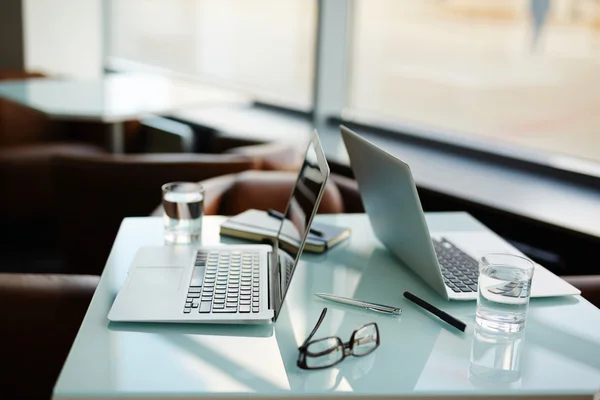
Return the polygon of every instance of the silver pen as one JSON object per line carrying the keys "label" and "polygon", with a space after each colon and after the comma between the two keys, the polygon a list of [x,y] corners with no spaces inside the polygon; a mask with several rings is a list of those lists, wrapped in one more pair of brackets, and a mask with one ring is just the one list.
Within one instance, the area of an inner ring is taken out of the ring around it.
{"label": "silver pen", "polygon": [[396,307],[363,301],[324,293],[315,293],[315,295],[323,299],[348,305],[359,307],[370,310],[383,313],[390,314],[399,315],[403,312],[400,308]]}

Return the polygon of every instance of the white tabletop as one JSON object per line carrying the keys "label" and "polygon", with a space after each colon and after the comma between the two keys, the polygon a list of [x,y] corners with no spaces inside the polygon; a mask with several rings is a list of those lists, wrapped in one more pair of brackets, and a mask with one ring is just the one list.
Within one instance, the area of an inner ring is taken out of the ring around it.
{"label": "white tabletop", "polygon": [[[162,220],[158,218],[126,218],[121,226],[101,280],[54,390],[54,399],[159,398],[214,397],[321,397],[331,395],[350,397],[476,396],[559,395],[572,399],[575,394],[587,399],[600,388],[600,311],[580,296],[551,299],[532,299],[524,336],[514,336],[506,343],[499,345],[474,335],[475,302],[445,302],[404,267],[375,239],[365,214],[318,216],[319,221],[351,227],[351,239],[320,255],[305,254],[296,271],[278,323],[264,326],[213,326],[194,324],[110,324],[106,316],[139,246],[162,244]],[[371,355],[361,358],[351,357],[335,367],[320,371],[303,371],[296,366],[297,348],[305,339],[325,305],[329,311],[316,337],[335,335],[347,341],[353,330],[368,322],[378,322],[382,345]],[[314,292],[325,292],[399,306],[404,310],[400,318],[324,302],[313,296]],[[409,290],[467,323],[467,332],[461,333],[403,299],[403,290]],[[501,364],[517,358],[521,361],[518,375],[507,381],[504,375],[482,374],[470,364],[472,352]],[[451,226],[467,230],[481,229],[481,225],[464,213],[427,214],[429,227],[439,231]],[[219,243],[218,227],[223,217],[204,217],[203,244]]]}
{"label": "white tabletop", "polygon": [[100,79],[86,80],[78,80],[39,78],[6,82],[0,83],[0,97],[4,98],[41,112],[54,119],[71,120],[84,120],[104,122],[122,122],[143,117],[150,114],[162,114],[186,107],[207,105],[234,104],[246,104],[249,100],[244,96],[228,91],[187,81],[149,74],[120,74],[109,74]]}

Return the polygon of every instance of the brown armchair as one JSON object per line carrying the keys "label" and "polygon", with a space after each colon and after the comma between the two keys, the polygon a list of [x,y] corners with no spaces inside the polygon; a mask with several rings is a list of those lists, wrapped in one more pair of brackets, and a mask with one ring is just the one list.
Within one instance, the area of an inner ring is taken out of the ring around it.
{"label": "brown armchair", "polygon": [[161,185],[170,181],[196,181],[224,174],[242,171],[253,168],[256,164],[253,159],[238,155],[172,154],[121,155],[106,154],[91,156],[73,156],[56,158],[53,163],[52,180],[55,193],[55,208],[59,221],[59,242],[65,264],[65,272],[99,275],[103,268],[122,219],[126,217],[148,215],[161,199]]}
{"label": "brown armchair", "polygon": [[59,242],[66,265],[65,272],[74,273],[100,274],[103,268],[122,219],[131,216],[147,216],[161,201],[161,185],[170,181],[198,181],[222,175],[260,168],[291,168],[297,158],[295,149],[279,145],[269,145],[236,150],[237,154],[187,154],[103,155],[58,157],[53,163],[53,185],[56,195],[55,209],[59,220]]}
{"label": "brown armchair", "polygon": [[10,274],[0,273],[0,317],[2,321],[0,332],[0,359],[5,367],[0,378],[1,397],[5,399],[50,399],[52,390],[80,326],[99,280],[97,276],[28,274]]}
{"label": "brown armchair", "polygon": [[581,290],[581,296],[593,304],[600,309],[600,275],[582,275],[580,276],[563,276],[561,277],[574,286]]}
{"label": "brown armchair", "polygon": [[2,193],[0,197],[0,254],[0,270],[5,271],[11,270],[22,272],[45,271],[58,271],[60,267],[60,257],[56,252],[57,219],[53,209],[54,191],[51,182],[51,160],[55,157],[74,154],[87,155],[102,153],[101,149],[88,145],[72,143],[50,143],[46,144],[34,144],[0,148],[0,185]]}
{"label": "brown armchair", "polygon": [[[48,118],[44,115],[28,108],[1,98],[0,99],[0,148],[4,147],[17,146],[39,142],[48,141],[55,132],[56,125]],[[0,70],[0,82],[5,81],[35,78],[42,78],[43,74],[14,70]]]}

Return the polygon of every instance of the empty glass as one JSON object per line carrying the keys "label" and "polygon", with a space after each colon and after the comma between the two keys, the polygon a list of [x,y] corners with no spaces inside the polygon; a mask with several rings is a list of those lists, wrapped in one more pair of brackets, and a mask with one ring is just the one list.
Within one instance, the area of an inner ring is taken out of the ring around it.
{"label": "empty glass", "polygon": [[478,285],[479,293],[477,302],[476,319],[477,324],[489,330],[500,332],[517,332],[524,328],[529,303],[534,266],[533,262],[523,257],[510,254],[489,254],[481,258],[479,265],[479,278]]}
{"label": "empty glass", "polygon": [[178,244],[186,244],[200,241],[201,235],[203,210],[204,192],[200,184],[189,182],[173,182],[162,185],[163,198],[162,202],[164,211],[163,215],[164,225],[164,238],[167,243]]}

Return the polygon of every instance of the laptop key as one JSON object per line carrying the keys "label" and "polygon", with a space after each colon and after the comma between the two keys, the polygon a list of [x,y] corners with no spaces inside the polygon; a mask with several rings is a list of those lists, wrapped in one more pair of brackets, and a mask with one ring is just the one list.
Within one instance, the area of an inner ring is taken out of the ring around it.
{"label": "laptop key", "polygon": [[187,298],[198,298],[200,297],[200,293],[188,293],[187,296]]}
{"label": "laptop key", "polygon": [[191,308],[184,308],[184,313],[190,313],[191,312]]}
{"label": "laptop key", "polygon": [[257,313],[259,312],[259,308],[257,307],[252,307],[252,311],[253,313]]}
{"label": "laptop key", "polygon": [[242,313],[248,313],[252,310],[251,309],[250,305],[240,305],[239,312]]}
{"label": "laptop key", "polygon": [[469,285],[469,287],[473,292],[477,292],[478,290],[478,286],[476,285]]}
{"label": "laptop key", "polygon": [[215,309],[214,306],[212,312],[215,313],[235,313],[237,312],[237,308],[225,308]]}
{"label": "laptop key", "polygon": [[190,286],[202,286],[205,272],[205,267],[194,267],[194,268],[191,281]]}
{"label": "laptop key", "polygon": [[202,313],[209,313],[211,310],[211,302],[202,302],[201,304],[200,302],[199,312]]}

